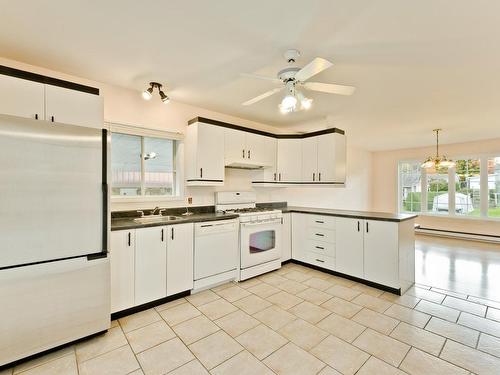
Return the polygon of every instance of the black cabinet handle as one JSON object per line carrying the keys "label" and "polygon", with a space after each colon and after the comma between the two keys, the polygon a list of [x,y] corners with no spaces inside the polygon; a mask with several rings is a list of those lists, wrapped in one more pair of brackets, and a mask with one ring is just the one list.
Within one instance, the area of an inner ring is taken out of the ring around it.
{"label": "black cabinet handle", "polygon": [[369,224],[370,223],[366,222],[366,231],[368,234],[369,230]]}
{"label": "black cabinet handle", "polygon": [[324,222],[325,221],[317,220],[314,222],[323,224]]}
{"label": "black cabinet handle", "polygon": [[314,234],[317,236],[324,237],[324,234],[318,233]]}
{"label": "black cabinet handle", "polygon": [[283,219],[282,217],[281,219],[281,224],[283,225],[284,224]]}
{"label": "black cabinet handle", "polygon": [[203,170],[204,169],[200,168],[200,178],[203,178]]}
{"label": "black cabinet handle", "polygon": [[324,260],[316,259],[315,260],[322,263],[326,262]]}
{"label": "black cabinet handle", "polygon": [[321,181],[321,172],[319,172],[318,175],[318,180]]}
{"label": "black cabinet handle", "polygon": [[360,223],[358,220],[357,225],[357,229],[359,233],[360,230]]}
{"label": "black cabinet handle", "polygon": [[131,232],[128,232],[128,245],[130,248],[131,244]]}
{"label": "black cabinet handle", "polygon": [[315,246],[315,248],[322,250],[324,250],[324,247],[319,246]]}
{"label": "black cabinet handle", "polygon": [[54,122],[55,121],[55,117],[53,116],[51,116],[51,122]]}
{"label": "black cabinet handle", "polygon": [[164,229],[161,229],[161,241],[164,242]]}
{"label": "black cabinet handle", "polygon": [[252,158],[251,157],[250,150],[248,150],[248,159]]}
{"label": "black cabinet handle", "polygon": [[245,158],[245,151],[243,148],[242,153],[243,158]]}
{"label": "black cabinet handle", "polygon": [[315,181],[315,173],[313,171],[313,181]]}
{"label": "black cabinet handle", "polygon": [[174,240],[174,229],[172,226],[171,233],[171,239]]}
{"label": "black cabinet handle", "polygon": [[281,181],[281,173],[279,173],[279,181]]}
{"label": "black cabinet handle", "polygon": [[35,114],[35,119],[38,120],[38,114]]}
{"label": "black cabinet handle", "polygon": [[274,173],[274,181],[276,181],[276,177],[278,177],[276,175],[278,174]]}

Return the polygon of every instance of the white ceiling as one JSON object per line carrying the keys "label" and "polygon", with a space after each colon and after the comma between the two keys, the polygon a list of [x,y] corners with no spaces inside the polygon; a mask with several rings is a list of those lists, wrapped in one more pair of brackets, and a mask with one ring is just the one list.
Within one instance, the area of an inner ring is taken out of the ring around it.
{"label": "white ceiling", "polygon": [[[392,0],[299,0],[239,0],[188,1],[86,0],[0,0],[0,50],[3,56],[75,75],[142,91],[151,79],[167,84],[169,95],[175,100],[279,127],[293,127],[299,131],[303,122],[313,123],[326,118],[323,124],[346,129],[352,142],[372,150],[405,148],[433,144],[432,128],[444,127],[443,143],[500,137],[500,0],[422,0],[414,1]],[[303,52],[299,64],[304,65],[317,55],[334,61],[333,67],[315,77],[314,81],[332,82],[357,86],[357,90],[352,97],[313,93],[313,108],[307,112],[280,115],[277,106],[281,96],[277,95],[249,107],[243,107],[240,103],[274,87],[273,83],[240,77],[241,72],[273,75],[286,64],[281,55],[287,48],[296,48]]]}

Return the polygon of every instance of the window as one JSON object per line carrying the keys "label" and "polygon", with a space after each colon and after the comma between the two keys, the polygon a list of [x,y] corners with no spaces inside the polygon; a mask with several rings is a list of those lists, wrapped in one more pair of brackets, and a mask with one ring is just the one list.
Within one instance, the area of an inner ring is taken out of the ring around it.
{"label": "window", "polygon": [[461,215],[480,216],[480,159],[467,159],[465,160],[457,160],[455,169],[456,177],[455,209],[457,215]]}
{"label": "window", "polygon": [[402,208],[404,212],[421,212],[421,170],[419,163],[411,162],[404,162],[400,164],[400,180],[402,197],[401,195]]}
{"label": "window", "polygon": [[432,173],[426,174],[427,200],[427,211],[440,214],[447,214],[449,210],[449,197],[448,188],[449,182],[448,169],[438,169]]}
{"label": "window", "polygon": [[418,213],[427,213],[463,217],[500,218],[500,156],[486,157],[455,159],[456,168],[428,171],[424,170],[420,167],[421,161],[400,161],[399,166],[399,206],[401,212]]}
{"label": "window", "polygon": [[111,142],[112,196],[176,196],[176,170],[175,165],[176,141],[171,139],[133,135],[112,132]]}
{"label": "window", "polygon": [[500,218],[500,157],[495,157],[487,159],[488,179],[488,209],[487,213],[489,217]]}

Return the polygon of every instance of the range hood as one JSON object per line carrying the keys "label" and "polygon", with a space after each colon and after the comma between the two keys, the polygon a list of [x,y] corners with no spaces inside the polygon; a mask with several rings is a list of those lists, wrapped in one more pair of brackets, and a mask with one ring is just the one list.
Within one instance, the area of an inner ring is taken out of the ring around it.
{"label": "range hood", "polygon": [[226,160],[225,163],[225,167],[227,168],[242,169],[253,170],[257,170],[271,167],[272,166],[258,161],[250,160]]}

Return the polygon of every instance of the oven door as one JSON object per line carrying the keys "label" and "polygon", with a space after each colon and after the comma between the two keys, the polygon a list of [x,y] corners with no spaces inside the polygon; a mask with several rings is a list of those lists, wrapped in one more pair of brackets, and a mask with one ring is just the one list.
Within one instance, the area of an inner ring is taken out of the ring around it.
{"label": "oven door", "polygon": [[281,219],[274,219],[269,221],[252,223],[241,223],[241,268],[243,269],[271,261],[281,258]]}

